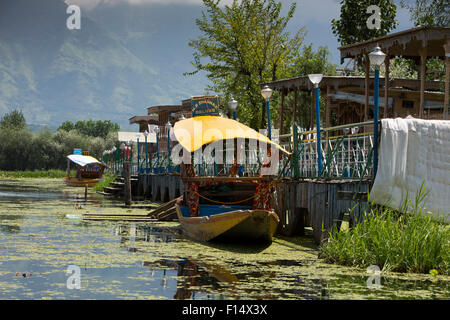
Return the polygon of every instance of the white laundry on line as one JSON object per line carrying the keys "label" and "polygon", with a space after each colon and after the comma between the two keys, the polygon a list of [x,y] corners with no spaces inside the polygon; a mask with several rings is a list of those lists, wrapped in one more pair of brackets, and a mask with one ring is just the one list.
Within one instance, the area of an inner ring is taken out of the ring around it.
{"label": "white laundry on line", "polygon": [[429,211],[435,216],[444,216],[449,223],[450,203],[450,121],[440,120],[424,120],[412,118],[398,118],[394,119],[382,119],[382,125],[377,174],[371,191],[369,200],[381,205],[386,205],[399,210],[404,203],[406,197],[414,203],[417,192],[423,181],[427,186],[428,195],[424,202],[423,212]]}

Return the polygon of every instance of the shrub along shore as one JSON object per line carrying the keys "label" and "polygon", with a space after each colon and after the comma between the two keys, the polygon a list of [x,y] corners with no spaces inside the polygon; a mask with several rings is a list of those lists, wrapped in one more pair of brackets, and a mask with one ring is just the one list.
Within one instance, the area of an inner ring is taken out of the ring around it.
{"label": "shrub along shore", "polygon": [[[117,132],[120,127],[110,121],[92,120],[72,122],[66,121],[54,133],[46,127],[37,133],[32,132],[27,126],[22,111],[14,110],[0,118],[0,170],[23,173],[13,173],[3,174],[9,176],[20,175],[20,177],[33,177],[42,172],[41,177],[46,177],[47,172],[54,174],[58,170],[64,171],[67,166],[67,155],[72,154],[75,148],[88,151],[90,155],[100,160],[104,151],[117,145]],[[54,177],[61,177],[65,174],[59,174]]]}
{"label": "shrub along shore", "polygon": [[[67,177],[67,171],[63,170],[52,169],[48,170],[37,170],[15,171],[0,171],[0,179],[7,179],[28,178],[48,178],[53,179]],[[75,176],[75,172],[73,169],[71,172],[71,176]]]}
{"label": "shrub along shore", "polygon": [[424,212],[422,204],[426,196],[425,188],[422,186],[416,197],[415,203],[406,200],[401,212],[385,207],[373,206],[371,210],[365,214],[363,221],[349,230],[340,230],[332,232],[329,239],[321,246],[319,256],[327,262],[363,268],[373,265],[377,266],[384,271],[439,274],[450,275],[450,226],[442,219],[438,219],[429,213]]}
{"label": "shrub along shore", "polygon": [[[0,179],[19,179],[36,178],[43,179],[41,178],[56,179],[61,179],[67,176],[67,171],[60,170],[56,170],[52,169],[53,170],[38,170],[30,171],[32,170],[22,171],[0,171]],[[98,184],[93,187],[94,191],[103,191],[103,188],[109,186],[111,182],[113,182],[116,176],[109,174],[104,174],[101,180]],[[70,177],[74,177],[76,173],[74,169],[70,173]]]}

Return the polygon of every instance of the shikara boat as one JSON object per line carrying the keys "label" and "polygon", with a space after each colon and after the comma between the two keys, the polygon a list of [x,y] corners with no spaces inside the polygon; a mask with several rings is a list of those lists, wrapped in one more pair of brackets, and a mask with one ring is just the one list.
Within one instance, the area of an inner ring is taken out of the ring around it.
{"label": "shikara boat", "polygon": [[[188,236],[201,241],[209,241],[213,240],[246,243],[250,242],[271,243],[280,219],[270,206],[270,199],[273,186],[274,176],[239,177],[234,173],[230,176],[195,176],[192,165],[181,164],[181,177],[184,187],[183,200],[176,205],[178,219],[184,231]],[[215,139],[207,131],[209,127],[215,130],[227,130],[228,135],[235,127],[238,134],[232,135],[231,139],[238,138],[256,139],[267,143],[271,143],[281,150],[287,152],[282,148],[254,130],[234,120],[213,116],[201,116],[175,122],[174,134],[180,144],[191,153],[204,145],[219,140],[224,140],[224,135],[216,134]],[[198,134],[198,127],[203,128],[204,137]],[[190,131],[190,135],[185,133]]]}
{"label": "shikara boat", "polygon": [[74,187],[83,187],[87,185],[88,187],[92,187],[99,183],[101,179],[100,178],[98,179],[82,178],[70,177],[64,177],[63,179],[65,182],[67,186]]}
{"label": "shikara boat", "polygon": [[185,206],[176,206],[177,214],[179,220],[188,236],[201,241],[207,241],[214,240],[236,242],[253,242],[270,243],[279,223],[279,219],[275,212],[266,210],[255,210],[246,207],[241,208],[234,206],[222,206],[200,205],[200,217],[189,217],[189,208]]}
{"label": "shikara boat", "polygon": [[[87,155],[72,154],[68,156],[67,177],[64,177],[64,180],[68,186],[75,187],[82,187],[86,186],[91,187],[97,184],[101,179],[104,170],[106,166],[95,158]],[[70,177],[70,164],[71,162],[75,163],[77,167],[77,172],[76,177]]]}

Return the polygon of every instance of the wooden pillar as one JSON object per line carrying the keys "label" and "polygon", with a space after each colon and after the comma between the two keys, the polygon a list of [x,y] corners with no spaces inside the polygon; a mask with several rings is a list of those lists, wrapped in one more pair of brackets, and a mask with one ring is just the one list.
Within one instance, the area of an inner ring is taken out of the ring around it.
{"label": "wooden pillar", "polygon": [[280,118],[280,135],[283,134],[283,130],[284,114],[284,106],[285,94],[285,90],[283,89],[281,89],[281,108],[280,113],[281,111]]}
{"label": "wooden pillar", "polygon": [[367,53],[364,54],[365,58],[365,100],[364,117],[364,121],[368,121],[369,100],[369,90],[370,70],[370,62],[369,57]]}
{"label": "wooden pillar", "polygon": [[67,157],[67,178],[70,179],[70,161]]}
{"label": "wooden pillar", "polygon": [[385,75],[384,94],[384,105],[383,118],[387,118],[388,117],[387,113],[388,105],[388,93],[389,85],[390,65],[390,60],[389,55],[386,55],[385,62]]}
{"label": "wooden pillar", "polygon": [[427,49],[426,47],[422,47],[419,51],[420,55],[420,97],[419,114],[419,118],[423,118],[424,108],[424,97],[425,85],[426,69],[427,53]]}
{"label": "wooden pillar", "polygon": [[449,104],[450,78],[450,39],[447,39],[447,43],[444,47],[445,51],[445,71],[446,69],[445,78],[444,101],[443,118],[444,120],[448,120],[449,118],[448,114]]}
{"label": "wooden pillar", "polygon": [[297,89],[298,88],[294,87],[294,92],[293,109],[293,125],[297,124],[296,123],[297,117]]}
{"label": "wooden pillar", "polygon": [[327,86],[326,95],[326,99],[325,120],[325,124],[326,128],[329,128],[330,126],[330,114],[331,96],[330,98],[331,91],[331,87],[329,86]]}
{"label": "wooden pillar", "polygon": [[124,163],[123,161],[124,181],[124,191],[125,201],[125,205],[131,205],[131,178],[130,167],[130,163],[129,161],[125,161]]}

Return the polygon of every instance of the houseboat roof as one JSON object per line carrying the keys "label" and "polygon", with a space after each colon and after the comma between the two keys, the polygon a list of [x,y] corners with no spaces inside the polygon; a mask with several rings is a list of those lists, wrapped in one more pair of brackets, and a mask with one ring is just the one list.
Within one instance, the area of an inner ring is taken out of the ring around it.
{"label": "houseboat roof", "polygon": [[154,114],[155,113],[159,113],[162,111],[176,112],[179,111],[186,109],[186,106],[180,105],[160,105],[158,106],[152,106],[147,108],[148,115]]}
{"label": "houseboat roof", "polygon": [[384,53],[390,57],[401,56],[405,58],[415,59],[420,58],[420,50],[426,47],[426,55],[429,57],[436,56],[434,57],[444,58],[446,53],[444,47],[450,39],[450,27],[436,27],[421,26],[382,36],[365,41],[339,47],[342,64],[346,58],[355,58],[364,54],[369,54],[378,45]]}

